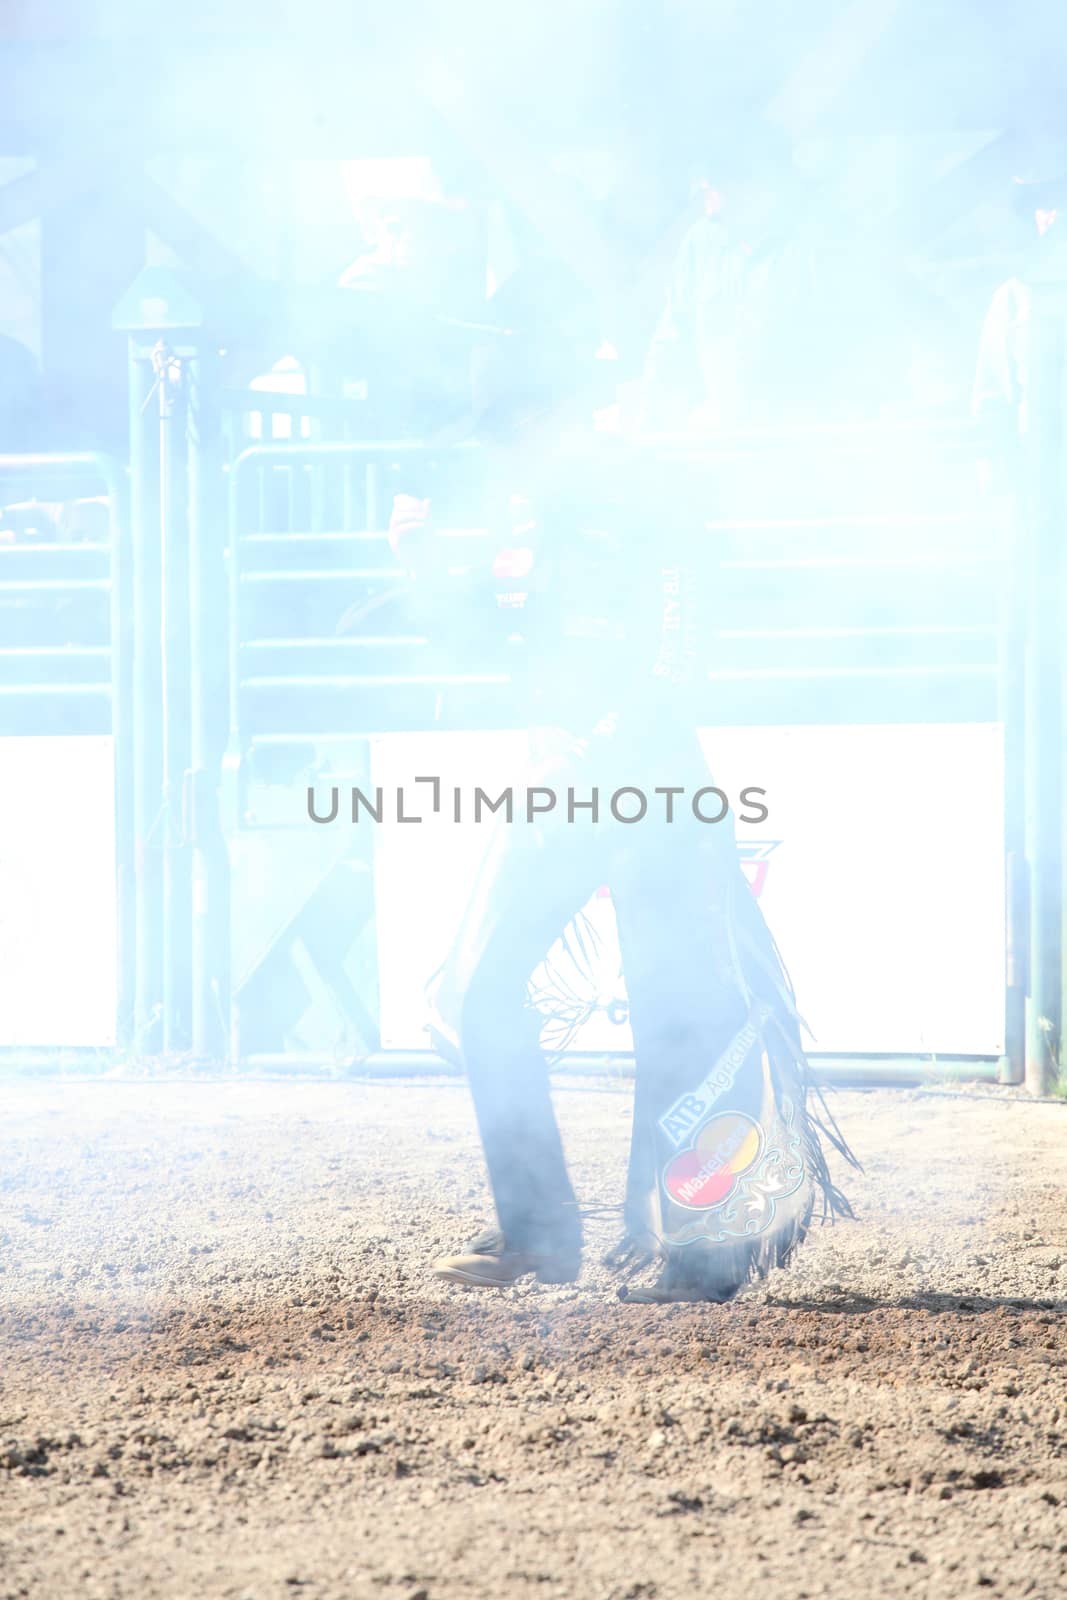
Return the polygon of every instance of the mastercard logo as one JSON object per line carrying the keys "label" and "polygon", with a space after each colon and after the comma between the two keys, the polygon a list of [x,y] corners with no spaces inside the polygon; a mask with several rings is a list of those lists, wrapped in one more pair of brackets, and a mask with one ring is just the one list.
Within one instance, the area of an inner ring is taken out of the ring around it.
{"label": "mastercard logo", "polygon": [[762,1142],[759,1128],[751,1118],[739,1112],[725,1112],[713,1117],[700,1128],[692,1147],[675,1156],[664,1171],[663,1182],[668,1195],[677,1204],[690,1209],[703,1210],[722,1204],[732,1193],[739,1179],[758,1159]]}

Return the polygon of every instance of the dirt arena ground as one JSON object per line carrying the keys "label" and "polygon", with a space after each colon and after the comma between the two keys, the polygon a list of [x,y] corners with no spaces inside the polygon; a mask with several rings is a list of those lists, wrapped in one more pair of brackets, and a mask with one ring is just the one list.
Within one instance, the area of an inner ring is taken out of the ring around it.
{"label": "dirt arena ground", "polygon": [[[625,1307],[595,1255],[615,1237],[610,1217],[589,1223],[589,1268],[577,1286],[473,1294],[431,1280],[426,1259],[465,1240],[489,1215],[472,1115],[460,1084],[23,1082],[0,1083],[0,1596],[455,1600],[489,1596],[625,1600],[757,1591],[780,1600],[986,1594],[1052,1600],[1067,1589],[1067,1105],[890,1091],[838,1093],[834,1105],[867,1170],[851,1187],[861,1220],[818,1231],[795,1268],[729,1306]],[[618,1199],[630,1106],[625,1085],[568,1085],[557,1096],[582,1200]]]}

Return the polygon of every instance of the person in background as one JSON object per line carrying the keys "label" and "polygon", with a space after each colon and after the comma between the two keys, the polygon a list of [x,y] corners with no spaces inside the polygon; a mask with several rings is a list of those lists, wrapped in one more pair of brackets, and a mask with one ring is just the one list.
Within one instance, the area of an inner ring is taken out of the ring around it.
{"label": "person in background", "polygon": [[829,185],[804,176],[795,163],[791,141],[779,131],[762,125],[703,163],[694,193],[699,213],[683,236],[670,275],[664,306],[649,349],[644,378],[646,425],[664,431],[707,432],[870,422],[929,409],[946,351],[937,303],[873,241],[849,224]]}
{"label": "person in background", "polygon": [[1029,239],[1016,273],[999,286],[992,297],[981,331],[972,397],[973,415],[986,432],[992,449],[1000,455],[1014,452],[1018,440],[1032,433],[1035,422],[1035,395],[1041,387],[1058,403],[1067,370],[1064,361],[1064,332],[1067,315],[1067,169],[1061,176],[1015,177],[1012,186],[1015,210],[1028,221]]}
{"label": "person in background", "polygon": [[736,155],[706,162],[694,189],[700,212],[683,237],[670,275],[664,306],[651,341],[645,372],[647,419],[659,429],[734,429],[810,413],[821,374],[809,348],[811,320],[817,282],[814,244],[787,138],[766,128]]}

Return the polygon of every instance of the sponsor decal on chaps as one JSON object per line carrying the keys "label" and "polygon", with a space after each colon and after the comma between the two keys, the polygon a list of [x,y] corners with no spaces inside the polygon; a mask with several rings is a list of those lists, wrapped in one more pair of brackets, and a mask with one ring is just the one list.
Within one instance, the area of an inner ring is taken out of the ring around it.
{"label": "sponsor decal on chaps", "polygon": [[691,1148],[673,1157],[663,1173],[664,1188],[672,1202],[687,1209],[704,1210],[721,1205],[731,1196],[739,1179],[758,1159],[763,1143],[758,1125],[750,1118],[741,1112],[725,1112],[712,1117],[700,1130]]}
{"label": "sponsor decal on chaps", "polygon": [[760,1039],[764,1024],[770,1014],[769,1008],[758,1002],[753,1008],[748,1019],[735,1036],[697,1089],[678,1098],[658,1121],[659,1128],[674,1147],[680,1146],[707,1115],[711,1108],[733,1085],[750,1052]]}

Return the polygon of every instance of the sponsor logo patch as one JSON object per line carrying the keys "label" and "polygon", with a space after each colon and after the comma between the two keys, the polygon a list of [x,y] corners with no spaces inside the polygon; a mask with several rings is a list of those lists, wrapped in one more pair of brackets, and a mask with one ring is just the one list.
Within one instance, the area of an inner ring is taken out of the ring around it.
{"label": "sponsor logo patch", "polygon": [[676,1204],[692,1210],[707,1210],[723,1204],[733,1192],[739,1179],[758,1159],[762,1146],[762,1137],[758,1124],[741,1112],[724,1112],[710,1118],[698,1131],[692,1147],[674,1156],[663,1172],[663,1184],[669,1198]]}

